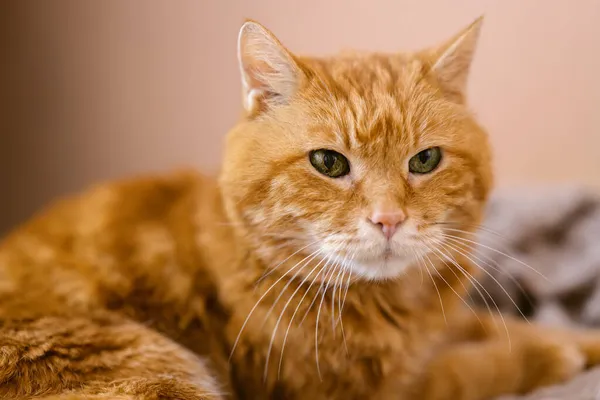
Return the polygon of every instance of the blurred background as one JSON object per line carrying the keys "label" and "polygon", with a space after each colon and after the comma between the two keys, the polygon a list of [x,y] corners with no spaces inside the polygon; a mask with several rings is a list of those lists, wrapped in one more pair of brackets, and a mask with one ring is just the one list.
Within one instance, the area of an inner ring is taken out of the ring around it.
{"label": "blurred background", "polygon": [[175,3],[156,0],[51,1],[39,2],[13,0],[0,2],[0,233],[26,218],[49,200],[102,180],[190,165],[211,172],[218,169],[224,135],[240,115],[240,88],[236,59],[236,36],[243,19],[249,16],[267,25],[293,52],[325,54],[348,48],[388,51],[411,50],[441,42],[483,13],[486,17],[469,87],[471,106],[492,135],[499,187],[571,182],[600,188],[600,158],[596,153],[600,141],[600,0],[557,1],[539,0],[368,0],[287,1],[277,0],[179,0]]}

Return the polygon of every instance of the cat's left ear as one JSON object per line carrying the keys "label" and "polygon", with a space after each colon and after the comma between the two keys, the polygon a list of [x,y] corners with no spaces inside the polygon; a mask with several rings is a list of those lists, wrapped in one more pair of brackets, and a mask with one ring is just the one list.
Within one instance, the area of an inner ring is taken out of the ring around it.
{"label": "cat's left ear", "polygon": [[301,83],[304,74],[292,55],[267,28],[252,20],[247,20],[240,29],[238,40],[238,59],[241,75],[244,107],[250,116],[267,110],[275,106],[287,103],[297,91]]}
{"label": "cat's left ear", "polygon": [[483,15],[444,44],[433,50],[430,60],[431,69],[430,70],[435,76],[446,96],[454,100],[462,103],[464,99],[470,68],[476,48],[483,20]]}

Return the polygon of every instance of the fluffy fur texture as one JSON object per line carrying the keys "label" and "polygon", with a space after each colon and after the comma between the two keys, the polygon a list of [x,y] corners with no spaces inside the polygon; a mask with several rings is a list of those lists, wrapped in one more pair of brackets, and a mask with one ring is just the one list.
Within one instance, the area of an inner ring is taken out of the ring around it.
{"label": "fluffy fur texture", "polygon": [[[476,271],[464,253],[450,247],[448,237],[471,233],[479,222],[491,185],[490,154],[485,133],[466,109],[464,91],[480,25],[478,21],[441,46],[413,54],[348,54],[319,59],[294,56],[262,26],[249,20],[241,29],[238,49],[246,114],[228,136],[223,168],[218,182],[190,173],[110,183],[58,203],[7,237],[0,246],[0,394],[7,399],[40,396],[56,399],[86,398],[201,399],[225,398],[336,399],[450,399],[479,400],[506,393],[523,392],[568,378],[585,367],[600,361],[600,335],[584,332],[547,332],[517,321],[506,321],[506,332],[495,317],[469,310],[461,301]],[[322,148],[334,150],[348,157],[351,173],[336,179],[320,174],[310,165],[308,152]],[[436,145],[444,151],[440,166],[428,175],[410,174],[407,161],[421,151]],[[376,220],[374,215],[403,215],[393,223],[397,233],[388,240],[382,231],[388,220]]]}

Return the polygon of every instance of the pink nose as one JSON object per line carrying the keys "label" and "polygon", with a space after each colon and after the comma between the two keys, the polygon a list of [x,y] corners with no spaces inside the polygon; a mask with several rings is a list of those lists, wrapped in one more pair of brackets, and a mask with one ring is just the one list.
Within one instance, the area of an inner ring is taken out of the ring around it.
{"label": "pink nose", "polygon": [[400,224],[404,221],[406,217],[403,211],[398,210],[391,212],[380,212],[376,211],[369,217],[369,221],[373,224],[379,227],[382,231],[384,235],[388,240],[392,238]]}

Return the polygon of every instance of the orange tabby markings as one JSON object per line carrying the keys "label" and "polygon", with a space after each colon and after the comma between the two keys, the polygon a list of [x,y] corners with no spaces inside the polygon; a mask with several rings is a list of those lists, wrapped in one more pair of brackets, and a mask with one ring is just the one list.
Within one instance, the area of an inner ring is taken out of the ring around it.
{"label": "orange tabby markings", "polygon": [[482,400],[506,393],[524,392],[570,378],[585,367],[600,363],[600,334],[593,332],[555,332],[472,308],[462,300],[472,284],[482,296],[470,235],[477,227],[493,183],[487,135],[466,108],[465,87],[481,24],[478,20],[442,45],[414,53],[347,53],[323,58],[295,56],[264,27],[250,20],[242,26],[238,46],[245,115],[228,135],[222,171],[217,181],[191,172],[108,183],[59,202],[9,235],[0,245],[0,398],[15,399],[45,396],[49,399],[222,399],[329,399]]}

